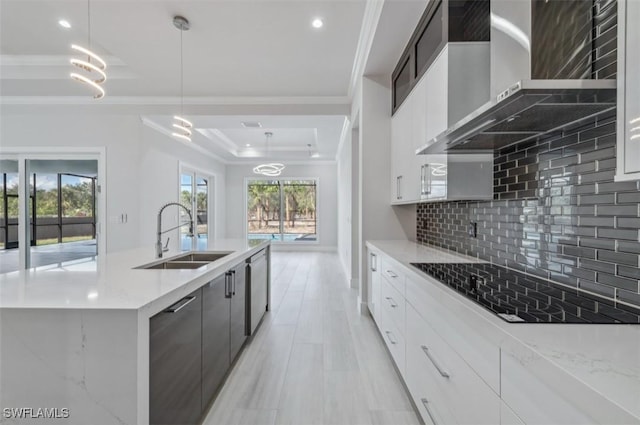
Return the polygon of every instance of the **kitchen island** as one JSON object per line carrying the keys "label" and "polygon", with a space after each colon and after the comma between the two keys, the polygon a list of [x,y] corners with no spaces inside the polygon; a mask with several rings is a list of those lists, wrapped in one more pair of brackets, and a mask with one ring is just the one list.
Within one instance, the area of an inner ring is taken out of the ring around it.
{"label": "kitchen island", "polygon": [[[268,265],[270,245],[268,241],[250,248],[244,240],[218,240],[209,242],[208,251],[224,252],[230,254],[196,269],[159,270],[135,268],[155,261],[153,248],[143,248],[99,256],[96,261],[26,270],[0,276],[0,423],[46,423],[38,413],[50,415],[52,422],[70,424],[149,424],[150,364],[150,318],[177,303],[259,252],[266,249]],[[6,409],[26,409],[27,419],[15,419],[20,412]],[[177,252],[165,254],[166,259],[181,254]]]}

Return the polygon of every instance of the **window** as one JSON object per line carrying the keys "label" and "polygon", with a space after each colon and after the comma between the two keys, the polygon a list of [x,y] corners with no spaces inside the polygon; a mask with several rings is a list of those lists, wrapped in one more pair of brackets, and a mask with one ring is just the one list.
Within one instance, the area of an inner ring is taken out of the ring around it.
{"label": "window", "polygon": [[303,180],[250,180],[247,184],[247,235],[250,245],[255,245],[264,240],[270,240],[276,242],[301,243],[317,242],[317,181],[313,179],[305,179]]}

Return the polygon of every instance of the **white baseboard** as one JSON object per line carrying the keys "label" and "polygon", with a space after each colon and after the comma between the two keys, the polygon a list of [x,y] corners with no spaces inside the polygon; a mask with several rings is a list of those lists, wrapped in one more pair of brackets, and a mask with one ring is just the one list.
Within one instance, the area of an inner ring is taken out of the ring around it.
{"label": "white baseboard", "polygon": [[362,300],[360,296],[358,296],[357,300],[357,304],[358,312],[362,315],[368,315],[369,313],[369,311],[368,306],[366,302],[362,302]]}

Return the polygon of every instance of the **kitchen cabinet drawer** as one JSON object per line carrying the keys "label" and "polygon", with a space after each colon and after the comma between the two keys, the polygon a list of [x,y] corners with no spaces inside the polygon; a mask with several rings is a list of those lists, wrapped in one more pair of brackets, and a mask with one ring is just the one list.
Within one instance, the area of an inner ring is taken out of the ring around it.
{"label": "kitchen cabinet drawer", "polygon": [[380,302],[381,298],[381,282],[382,280],[380,266],[380,253],[376,251],[368,250],[369,253],[368,274],[370,286],[370,292],[369,309],[373,317],[376,322],[380,320],[380,312],[381,306]]}
{"label": "kitchen cabinet drawer", "polygon": [[471,367],[497,394],[500,390],[500,344],[504,336],[488,321],[464,304],[465,299],[457,299],[458,295],[448,294],[443,284],[424,277],[427,281],[406,278],[406,295],[407,303],[412,305],[421,316]]}
{"label": "kitchen cabinet drawer", "polygon": [[405,376],[404,376],[407,387],[422,418],[427,425],[433,424],[439,425],[457,424],[444,392],[440,390],[439,382],[442,378],[432,365],[425,363],[425,355],[419,344],[407,338]]}
{"label": "kitchen cabinet drawer", "polygon": [[407,353],[407,377],[423,369],[431,371],[431,375],[437,386],[441,402],[449,408],[457,424],[483,424],[492,425],[500,423],[500,398],[431,327],[424,320],[413,307],[407,306],[407,329],[406,333]]}
{"label": "kitchen cabinet drawer", "polygon": [[201,370],[202,352],[202,290],[198,289],[150,319],[149,370],[149,424],[198,424],[202,410]]}
{"label": "kitchen cabinet drawer", "polygon": [[402,267],[392,260],[385,256],[381,257],[381,265],[382,275],[384,279],[397,289],[404,298],[405,296],[405,280],[406,278],[404,273]]}
{"label": "kitchen cabinet drawer", "polygon": [[401,334],[404,336],[405,326],[405,307],[406,303],[404,298],[397,289],[385,280],[381,284],[381,306]]}
{"label": "kitchen cabinet drawer", "polygon": [[255,334],[257,328],[268,308],[268,251],[265,249],[252,256],[247,266],[247,276],[246,280],[249,286],[247,293],[247,308],[248,318],[247,323],[248,327],[247,332],[249,336]]}
{"label": "kitchen cabinet drawer", "polygon": [[228,284],[231,295],[230,298],[230,357],[231,363],[235,359],[247,338],[247,324],[246,320],[247,316],[246,311],[247,302],[246,279],[246,263],[242,262],[227,273]]}
{"label": "kitchen cabinet drawer", "polygon": [[393,358],[400,373],[404,376],[405,372],[405,340],[403,334],[395,325],[387,310],[382,309],[381,314],[381,320],[379,326],[381,334]]}
{"label": "kitchen cabinet drawer", "polygon": [[227,274],[218,277],[203,286],[202,291],[203,304],[202,321],[202,402],[203,409],[207,407],[218,389],[223,382],[230,365],[230,303],[228,297],[228,287]]}

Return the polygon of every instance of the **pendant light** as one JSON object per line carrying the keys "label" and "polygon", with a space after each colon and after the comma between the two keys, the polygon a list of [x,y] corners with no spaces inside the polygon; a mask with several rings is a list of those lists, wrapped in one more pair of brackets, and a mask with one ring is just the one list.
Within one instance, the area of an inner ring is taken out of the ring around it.
{"label": "pendant light", "polygon": [[184,118],[183,107],[184,100],[183,85],[183,32],[189,30],[190,26],[189,21],[185,18],[181,16],[174,16],[173,23],[176,28],[180,30],[180,92],[181,96],[180,115],[174,115],[174,123],[171,125],[177,130],[172,133],[172,135],[186,141],[191,142],[192,129],[193,125],[190,121]]}
{"label": "pendant light", "polygon": [[88,33],[87,48],[74,44],[71,45],[72,50],[82,55],[81,58],[71,58],[69,62],[83,73],[73,72],[70,73],[70,77],[75,80],[92,87],[96,92],[93,97],[95,99],[102,99],[105,95],[105,90],[100,86],[107,80],[106,69],[106,62],[91,50],[91,23],[90,0],[87,0],[87,11]]}
{"label": "pendant light", "polygon": [[[274,177],[279,176],[285,167],[283,163],[266,163],[256,166],[253,170],[254,173],[270,177]],[[266,142],[266,157],[268,157],[269,151],[269,139],[273,136],[273,132],[265,132]]]}

